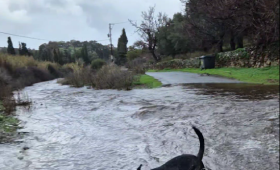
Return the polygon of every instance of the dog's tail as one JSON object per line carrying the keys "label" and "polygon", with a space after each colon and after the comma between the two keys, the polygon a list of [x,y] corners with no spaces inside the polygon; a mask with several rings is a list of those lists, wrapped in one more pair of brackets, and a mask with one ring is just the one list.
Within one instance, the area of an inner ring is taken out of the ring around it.
{"label": "dog's tail", "polygon": [[141,170],[142,164],[137,168],[137,170]]}
{"label": "dog's tail", "polygon": [[199,151],[197,156],[199,160],[202,160],[204,152],[204,138],[201,132],[194,126],[191,128],[193,128],[198,137],[200,142],[200,146]]}

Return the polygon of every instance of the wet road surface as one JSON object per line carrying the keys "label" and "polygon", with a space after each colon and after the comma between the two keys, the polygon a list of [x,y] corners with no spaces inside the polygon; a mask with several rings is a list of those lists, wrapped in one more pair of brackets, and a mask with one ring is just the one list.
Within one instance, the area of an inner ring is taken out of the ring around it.
{"label": "wet road surface", "polygon": [[[72,88],[68,86],[62,86],[53,81],[36,84],[23,90],[34,101],[30,111],[18,107],[17,113],[24,127],[20,132],[29,132],[26,136],[19,140],[20,144],[0,145],[0,170],[7,170],[117,170],[122,169],[127,170],[136,169],[140,163],[144,165],[143,170],[156,167],[164,163],[171,158],[184,153],[191,154],[198,154],[199,144],[197,137],[191,128],[191,124],[197,126],[203,134],[205,139],[205,152],[203,160],[204,164],[213,170],[267,169],[279,169],[279,86],[263,86],[226,83],[222,85],[213,83],[185,84],[154,89],[137,89],[129,91],[105,90],[96,90],[84,88]],[[23,147],[29,147],[29,150],[21,151]]]}
{"label": "wet road surface", "polygon": [[152,76],[162,82],[163,85],[169,84],[173,84],[192,83],[240,83],[242,82],[232,79],[225,78],[219,77],[209,76],[205,74],[199,74],[183,72],[148,72],[145,74]]}

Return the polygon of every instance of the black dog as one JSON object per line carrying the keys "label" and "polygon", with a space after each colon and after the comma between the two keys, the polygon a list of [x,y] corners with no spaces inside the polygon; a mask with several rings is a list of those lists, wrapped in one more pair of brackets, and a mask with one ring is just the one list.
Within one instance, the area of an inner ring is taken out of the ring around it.
{"label": "black dog", "polygon": [[[178,156],[170,160],[163,165],[157,168],[151,169],[154,170],[202,170],[204,169],[204,165],[202,161],[203,156],[204,152],[204,138],[202,134],[197,128],[193,126],[193,128],[199,139],[200,143],[200,148],[197,156],[186,154]],[[141,170],[141,166],[143,165],[140,165],[137,169],[137,170]]]}

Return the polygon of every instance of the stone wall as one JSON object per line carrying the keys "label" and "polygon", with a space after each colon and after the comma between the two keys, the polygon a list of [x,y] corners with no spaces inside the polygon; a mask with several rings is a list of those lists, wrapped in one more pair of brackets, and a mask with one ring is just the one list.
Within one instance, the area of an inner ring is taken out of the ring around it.
{"label": "stone wall", "polygon": [[[274,48],[268,48],[269,50],[264,51],[260,52],[256,52],[253,48],[244,48],[233,51],[218,53],[216,55],[216,63],[215,67],[217,68],[222,67],[250,67],[259,68],[279,65],[279,44],[278,46],[274,46]],[[165,61],[160,62],[155,64],[148,64],[146,67],[150,69],[162,70],[163,69],[172,69],[195,68],[199,68],[200,66],[200,60],[197,58],[193,58],[189,59],[176,59]]]}
{"label": "stone wall", "polygon": [[216,67],[250,67],[259,68],[272,66],[279,65],[279,52],[277,49],[262,51],[264,52],[257,52],[251,48],[241,48],[243,49],[238,49],[234,51],[219,53],[216,56]]}
{"label": "stone wall", "polygon": [[151,64],[148,66],[146,66],[150,69],[162,70],[163,69],[175,69],[192,68],[198,68],[200,67],[200,63],[198,58],[194,58],[192,59],[188,59],[184,60],[180,59],[175,59],[167,61],[163,61],[155,64]]}

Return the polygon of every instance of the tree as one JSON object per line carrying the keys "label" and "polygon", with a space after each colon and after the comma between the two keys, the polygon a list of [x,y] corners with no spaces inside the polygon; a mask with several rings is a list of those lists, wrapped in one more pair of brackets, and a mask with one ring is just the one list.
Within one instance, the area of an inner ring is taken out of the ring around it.
{"label": "tree", "polygon": [[126,58],[127,50],[128,52],[127,45],[128,41],[125,30],[124,28],[122,31],[122,34],[118,40],[118,44],[117,48],[118,54],[116,64],[121,65],[125,64],[127,60]]}
{"label": "tree", "polygon": [[87,45],[85,42],[81,51],[81,55],[83,60],[86,65],[90,64],[90,62],[88,52]]}
{"label": "tree", "polygon": [[22,46],[20,42],[19,43],[19,55],[23,55],[22,48]]}
{"label": "tree", "polygon": [[138,32],[146,46],[147,46],[149,51],[152,55],[155,61],[157,62],[161,60],[161,57],[158,55],[156,55],[156,47],[158,42],[156,33],[157,33],[159,28],[165,25],[167,20],[167,16],[165,14],[161,13],[159,13],[157,17],[154,17],[155,13],[155,7],[150,7],[148,11],[149,12],[142,12],[142,17],[143,21],[142,21],[140,26],[137,25],[137,23],[130,20],[128,21],[136,28],[137,28],[136,32]]}
{"label": "tree", "polygon": [[16,53],[14,48],[13,45],[12,41],[10,37],[8,37],[8,41],[6,42],[8,42],[8,46],[7,50],[8,54],[15,55]]}
{"label": "tree", "polygon": [[188,38],[184,32],[184,24],[185,20],[184,16],[180,13],[174,14],[174,15],[172,20],[170,19],[165,26],[159,28],[159,30],[157,34],[158,40],[158,49],[160,54],[165,55],[170,55],[174,58],[176,54],[186,53],[191,51],[192,46],[189,42]]}
{"label": "tree", "polygon": [[27,48],[26,45],[26,43],[21,43],[20,47],[22,48],[20,49],[19,50],[21,55],[26,55],[30,56],[31,54]]}
{"label": "tree", "polygon": [[60,57],[57,51],[57,49],[53,49],[53,55],[54,53],[53,61],[57,63],[60,63]]}

